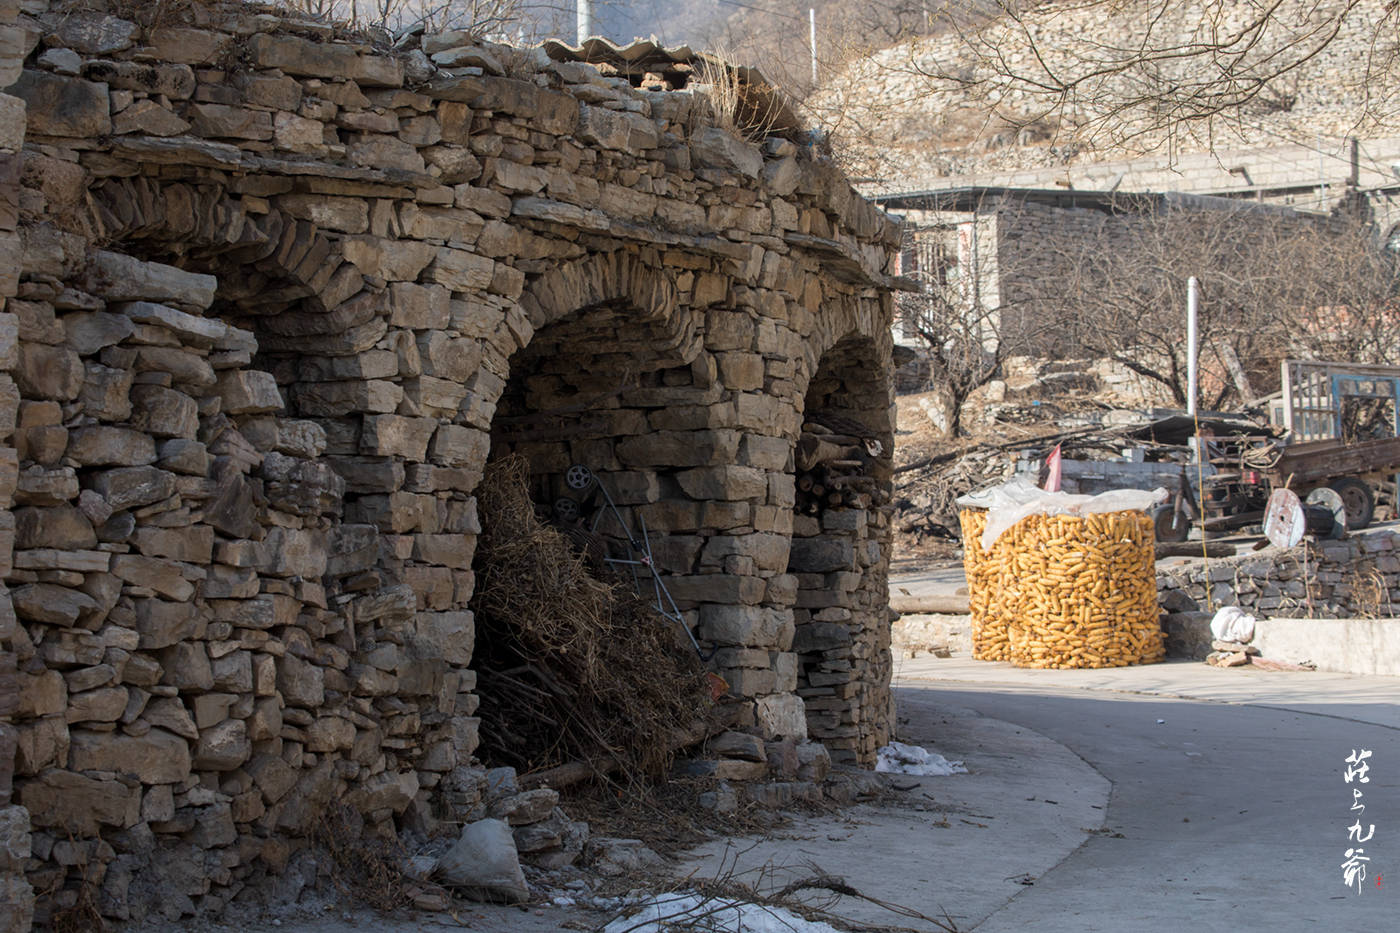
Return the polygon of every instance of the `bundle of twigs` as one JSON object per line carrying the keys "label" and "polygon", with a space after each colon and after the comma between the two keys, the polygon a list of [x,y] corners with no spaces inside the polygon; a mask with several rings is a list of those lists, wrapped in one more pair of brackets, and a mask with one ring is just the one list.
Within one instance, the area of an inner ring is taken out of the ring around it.
{"label": "bundle of twigs", "polygon": [[522,457],[511,456],[490,465],[477,492],[483,528],[475,564],[476,669],[479,677],[482,758],[526,772],[606,756],[621,764],[627,777],[658,776],[669,768],[682,729],[696,722],[710,703],[699,658],[678,644],[676,627],[661,617],[626,583],[598,578],[564,533],[538,519],[528,493],[529,465]]}

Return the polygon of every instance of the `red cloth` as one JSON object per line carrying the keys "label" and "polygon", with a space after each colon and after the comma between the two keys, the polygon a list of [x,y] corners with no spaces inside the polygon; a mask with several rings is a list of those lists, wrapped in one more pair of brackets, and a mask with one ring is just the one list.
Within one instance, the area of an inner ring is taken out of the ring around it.
{"label": "red cloth", "polygon": [[1044,487],[1045,491],[1060,491],[1062,478],[1061,446],[1057,444],[1053,450],[1047,455],[1046,462],[1048,472]]}

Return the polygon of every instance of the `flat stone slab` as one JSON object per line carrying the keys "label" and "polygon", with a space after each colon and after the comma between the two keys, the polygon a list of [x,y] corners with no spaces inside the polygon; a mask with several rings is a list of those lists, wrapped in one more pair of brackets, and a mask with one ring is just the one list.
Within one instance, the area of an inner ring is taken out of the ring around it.
{"label": "flat stone slab", "polygon": [[1318,670],[1365,675],[1400,676],[1400,619],[1296,619],[1270,618],[1257,621],[1252,643],[1263,658],[1293,663],[1312,662]]}

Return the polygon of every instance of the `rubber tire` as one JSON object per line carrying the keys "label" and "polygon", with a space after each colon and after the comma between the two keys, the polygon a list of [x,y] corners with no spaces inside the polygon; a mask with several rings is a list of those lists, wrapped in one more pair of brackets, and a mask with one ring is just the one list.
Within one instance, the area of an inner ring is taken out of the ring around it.
{"label": "rubber tire", "polygon": [[1373,493],[1368,483],[1354,477],[1343,477],[1327,485],[1340,495],[1346,508],[1346,520],[1348,530],[1359,530],[1368,526],[1373,521],[1375,504]]}
{"label": "rubber tire", "polygon": [[1157,542],[1174,543],[1184,542],[1188,539],[1191,527],[1191,522],[1188,516],[1182,515],[1174,522],[1174,516],[1178,515],[1174,507],[1169,504],[1156,507],[1152,514],[1155,538]]}

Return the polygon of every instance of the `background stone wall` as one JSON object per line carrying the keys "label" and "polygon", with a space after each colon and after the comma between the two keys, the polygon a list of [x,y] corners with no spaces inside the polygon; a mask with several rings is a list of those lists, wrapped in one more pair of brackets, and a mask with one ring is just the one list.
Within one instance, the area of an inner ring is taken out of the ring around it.
{"label": "background stone wall", "polygon": [[[737,697],[741,724],[766,740],[802,740],[810,722],[861,723],[843,756],[866,762],[888,727],[887,517],[867,511],[839,585],[791,571],[794,444],[805,410],[815,403],[857,420],[891,449],[889,262],[900,231],[797,139],[736,137],[702,90],[640,90],[613,70],[439,36],[392,56],[324,28],[226,8],[155,29],[85,11],[52,12],[34,3],[19,18],[16,95],[29,109],[16,198],[0,248],[22,252],[0,327],[14,376],[8,394],[14,557],[5,574],[18,621],[0,628],[0,661],[13,666],[19,700],[0,739],[17,747],[14,794],[35,821],[32,858],[15,842],[0,869],[22,863],[44,899],[39,920],[88,891],[107,917],[214,913],[259,875],[293,876],[308,829],[331,802],[349,803],[373,833],[429,828],[479,810],[486,783],[477,758],[472,565],[480,518],[473,493],[487,459],[510,450],[528,457],[542,503],[571,463],[587,463],[617,496],[628,523],[645,518],[670,589]],[[808,714],[797,684],[796,613],[848,612],[852,690]],[[835,388],[810,392],[817,373]]]}
{"label": "background stone wall", "polygon": [[[1391,111],[1376,102],[1393,99],[1397,86],[1393,70],[1379,64],[1376,36],[1391,33],[1385,0],[1367,0],[1354,4],[1328,0],[1320,4],[1282,4],[1276,12],[1279,23],[1296,23],[1346,10],[1345,23],[1322,52],[1273,82],[1231,117],[1180,126],[1159,119],[1147,106],[1113,114],[1090,132],[1075,132],[1095,104],[1093,82],[1078,89],[1085,99],[1067,105],[1065,112],[1045,114],[1047,102],[1020,86],[997,88],[988,100],[946,81],[941,88],[929,74],[977,74],[980,70],[956,31],[898,43],[859,60],[828,80],[808,105],[832,128],[855,175],[872,178],[885,190],[922,190],[960,184],[1050,187],[1065,185],[1084,190],[1221,192],[1277,189],[1326,183],[1336,198],[1351,171],[1348,137],[1362,139],[1361,188],[1395,182],[1387,167],[1400,145],[1389,125]],[[1034,61],[1061,75],[1084,74],[1085,66],[1073,58],[1074,38],[1100,36],[1109,47],[1130,48],[1140,43],[1148,18],[1157,47],[1200,42],[1200,10],[1185,5],[1150,14],[1146,3],[1128,3],[1118,6],[1059,4],[1045,25],[1034,21],[1028,34],[1007,17],[989,25],[983,37],[1011,69],[1034,78]],[[1240,29],[1257,15],[1250,3],[1217,4],[1211,28]],[[1293,36],[1282,28],[1259,37],[1252,51],[1284,48]],[[1310,207],[1322,200],[1306,190],[1292,193]],[[1199,66],[1186,59],[1183,69]]]}
{"label": "background stone wall", "polygon": [[1277,618],[1394,618],[1400,605],[1400,534],[1386,528],[1353,533],[1341,541],[1307,542],[1289,551],[1271,547],[1256,554],[1191,563],[1187,566],[1166,569],[1158,573],[1158,600],[1164,611],[1169,653],[1176,656],[1203,657],[1210,651],[1208,627],[1199,624],[1198,613],[1211,613],[1225,606],[1237,606],[1260,619]]}

